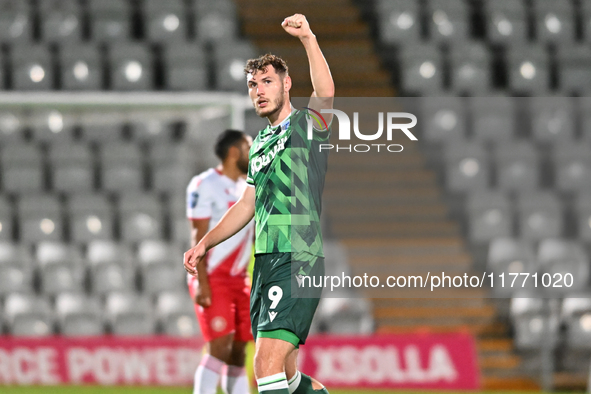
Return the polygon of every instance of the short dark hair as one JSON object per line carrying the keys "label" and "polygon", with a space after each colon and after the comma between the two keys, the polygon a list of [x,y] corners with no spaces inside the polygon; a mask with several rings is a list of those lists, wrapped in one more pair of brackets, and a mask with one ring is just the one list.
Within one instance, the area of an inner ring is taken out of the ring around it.
{"label": "short dark hair", "polygon": [[249,59],[246,64],[244,70],[245,75],[250,73],[254,74],[259,71],[264,72],[268,66],[273,66],[276,72],[283,77],[288,73],[288,67],[285,61],[279,57],[275,55],[269,53],[254,59]]}
{"label": "short dark hair", "polygon": [[228,129],[223,132],[217,137],[214,149],[216,155],[220,160],[224,161],[228,154],[230,147],[239,145],[237,144],[244,139],[246,135],[244,132],[238,130]]}

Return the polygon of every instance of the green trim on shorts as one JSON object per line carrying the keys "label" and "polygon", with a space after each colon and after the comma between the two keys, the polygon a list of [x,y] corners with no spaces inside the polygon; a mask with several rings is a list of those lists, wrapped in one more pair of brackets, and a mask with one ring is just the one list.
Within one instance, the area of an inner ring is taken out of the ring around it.
{"label": "green trim on shorts", "polygon": [[262,331],[257,331],[257,338],[268,338],[279,339],[288,342],[292,344],[297,348],[299,348],[300,339],[298,338],[296,334],[284,329],[274,329],[276,330]]}

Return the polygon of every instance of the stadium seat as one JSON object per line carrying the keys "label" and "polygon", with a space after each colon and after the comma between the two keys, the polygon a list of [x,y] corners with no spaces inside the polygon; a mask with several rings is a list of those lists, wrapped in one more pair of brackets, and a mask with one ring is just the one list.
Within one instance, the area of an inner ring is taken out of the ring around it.
{"label": "stadium seat", "polygon": [[487,36],[490,41],[494,43],[502,43],[509,44],[526,42],[528,34],[528,30],[526,12],[523,2],[512,0],[486,0],[484,3],[484,11],[486,19]]}
{"label": "stadium seat", "polygon": [[451,84],[451,90],[460,94],[466,94],[475,95],[488,93],[492,87],[491,56],[488,48],[481,43],[473,42],[464,42],[460,41],[453,45],[450,54]]}
{"label": "stadium seat", "polygon": [[200,331],[199,326],[195,317],[194,304],[186,291],[174,290],[176,291],[162,292],[157,296],[155,305],[156,315],[165,335],[181,337],[194,337],[200,335]]}
{"label": "stadium seat", "polygon": [[121,231],[122,239],[128,242],[140,242],[147,239],[160,239],[163,235],[163,214],[161,202],[154,196],[143,194],[131,193],[122,195],[119,204]]}
{"label": "stadium seat", "polygon": [[60,334],[68,337],[91,336],[103,335],[105,332],[101,316],[102,307],[96,298],[91,298],[82,293],[63,293],[56,296],[55,308]]}
{"label": "stadium seat", "polygon": [[400,89],[406,94],[431,94],[439,92],[443,89],[443,60],[440,52],[435,46],[424,44],[418,44],[407,48],[402,48],[400,61],[401,81]]}
{"label": "stadium seat", "polygon": [[69,223],[71,238],[74,242],[86,243],[95,240],[108,240],[113,239],[114,235],[113,231],[114,227],[113,209],[109,201],[105,196],[97,194],[83,194],[71,196],[69,202]]}
{"label": "stadium seat", "polygon": [[67,292],[81,292],[84,288],[85,268],[81,265],[74,265],[68,262],[59,263],[55,263],[46,265],[40,268],[41,287],[42,295],[47,296],[54,297],[60,293]]}
{"label": "stadium seat", "polygon": [[215,2],[209,1],[196,1],[193,9],[194,19],[196,25],[194,29],[197,33],[197,39],[201,42],[211,43],[215,45],[225,45],[235,40],[238,34],[238,20],[235,6],[233,1],[229,0],[220,0]]}
{"label": "stadium seat", "polygon": [[577,141],[558,143],[555,145],[552,156],[554,165],[555,187],[561,192],[591,191],[591,147],[587,145],[578,143]]}
{"label": "stadium seat", "polygon": [[80,42],[82,38],[82,26],[83,22],[81,9],[79,3],[73,0],[67,1],[62,0],[58,1],[44,1],[40,3],[39,10],[42,12],[43,18],[40,18],[40,27],[42,40],[45,42],[57,43],[55,42]]}
{"label": "stadium seat", "polygon": [[16,293],[31,293],[33,290],[32,284],[33,276],[32,266],[28,265],[28,266],[12,263],[10,264],[4,264],[0,265],[0,296],[4,297]]}
{"label": "stadium seat", "polygon": [[149,46],[138,43],[128,43],[114,42],[110,44],[108,53],[110,66],[109,69],[110,73],[111,89],[115,90],[134,91],[143,91],[152,90],[154,86],[153,58]]}
{"label": "stadium seat", "polygon": [[532,97],[530,103],[530,107],[532,123],[532,133],[535,140],[541,143],[549,143],[566,142],[574,138],[575,123],[574,122],[574,106],[572,100],[567,97]]}
{"label": "stadium seat", "polygon": [[25,242],[31,243],[35,243],[43,241],[60,241],[63,239],[64,227],[61,204],[57,198],[52,196],[25,196],[20,199],[18,206],[19,215],[18,216],[20,231],[20,239]]}
{"label": "stadium seat", "polygon": [[139,163],[135,164],[119,162],[111,163],[103,161],[101,175],[102,190],[113,192],[131,192],[143,190],[144,185],[144,173],[140,164]]}
{"label": "stadium seat", "polygon": [[122,138],[122,131],[125,120],[124,114],[119,111],[113,110],[107,111],[90,111],[84,112],[80,119],[80,121],[82,128],[82,136],[85,141],[103,143],[110,143],[121,142]]}
{"label": "stadium seat", "polygon": [[38,265],[42,267],[57,264],[66,264],[74,266],[83,266],[83,258],[80,250],[76,247],[68,243],[44,241],[36,245],[35,257]]}
{"label": "stadium seat", "polygon": [[3,143],[12,142],[19,143],[22,141],[24,129],[23,115],[21,111],[17,109],[5,109],[0,112],[0,139]]}
{"label": "stadium seat", "polygon": [[14,237],[14,221],[12,208],[10,202],[4,196],[0,196],[0,240],[7,241],[11,241]]}
{"label": "stadium seat", "polygon": [[469,99],[470,110],[472,114],[473,130],[473,135],[475,139],[487,142],[493,142],[508,141],[514,138],[516,127],[516,106],[515,99],[510,97],[497,95],[486,97],[473,97]]}
{"label": "stadium seat", "polygon": [[152,306],[146,297],[141,297],[134,293],[128,292],[118,292],[109,294],[106,298],[105,307],[106,314],[112,334],[120,336],[135,336],[154,335],[156,328],[156,323],[152,311]]}
{"label": "stadium seat", "polygon": [[534,191],[519,193],[517,200],[517,205],[519,224],[519,236],[527,240],[540,240],[546,238],[556,238],[561,236],[563,232],[564,223],[562,207],[558,198],[552,192]]}
{"label": "stadium seat", "polygon": [[444,156],[446,170],[445,177],[445,187],[451,192],[465,192],[471,190],[481,190],[487,188],[489,184],[489,170],[488,155],[481,145],[476,143],[462,142],[457,142],[445,147]]}
{"label": "stadium seat", "polygon": [[422,98],[423,129],[423,135],[426,141],[433,143],[452,143],[459,140],[460,141],[466,138],[466,106],[463,98],[443,96],[445,97],[426,97]]}
{"label": "stadium seat", "polygon": [[125,41],[131,37],[131,3],[125,2],[118,0],[90,0],[89,6],[91,38],[96,42],[106,42]]}
{"label": "stadium seat", "polygon": [[142,286],[144,293],[151,295],[156,295],[162,292],[176,290],[183,287],[186,282],[186,273],[180,263],[176,265],[172,265],[168,263],[155,263],[141,268]]}
{"label": "stadium seat", "polygon": [[124,291],[136,289],[135,288],[133,272],[131,267],[117,263],[104,263],[92,267],[90,279],[92,292],[94,295],[103,296],[116,291]]}
{"label": "stadium seat", "polygon": [[591,244],[591,192],[586,191],[578,194],[575,200],[573,210],[573,214],[577,228],[578,238],[584,242]]}
{"label": "stadium seat", "polygon": [[50,90],[54,88],[54,76],[51,53],[47,47],[39,44],[23,47],[13,48],[11,52],[12,68],[12,87],[16,90]]}
{"label": "stadium seat", "polygon": [[535,148],[529,143],[522,140],[517,142],[507,142],[502,144],[498,144],[494,154],[497,177],[497,184],[500,189],[509,191],[528,190],[536,190],[540,184],[540,158]]}
{"label": "stadium seat", "polygon": [[33,20],[32,11],[29,3],[19,0],[15,0],[11,1],[4,1],[0,3],[0,41],[5,43],[22,44],[28,43],[32,40]]}
{"label": "stadium seat", "polygon": [[510,201],[504,193],[497,191],[483,190],[470,193],[467,200],[468,228],[468,235],[471,241],[478,243],[484,243],[500,237],[511,237],[513,234],[513,228],[512,211]]}
{"label": "stadium seat", "polygon": [[147,39],[153,42],[162,42],[185,41],[188,37],[188,26],[187,13],[182,1],[154,1],[146,0],[144,4],[143,8]]}
{"label": "stadium seat", "polygon": [[52,163],[53,173],[52,181],[54,190],[65,192],[87,192],[94,189],[95,179],[93,157],[89,146],[82,144],[53,146],[49,152],[50,162]]}
{"label": "stadium seat", "polygon": [[511,312],[515,333],[515,344],[518,349],[525,350],[536,350],[541,348],[542,344],[548,344],[552,347],[557,346],[558,338],[559,320],[558,316],[548,316],[549,305],[546,300],[539,298],[528,298],[519,296],[511,299]]}
{"label": "stadium seat", "polygon": [[207,90],[209,86],[207,58],[202,43],[182,43],[171,43],[164,48],[163,53],[163,60],[165,64],[165,84],[168,90],[189,91],[198,91]]}
{"label": "stadium seat", "polygon": [[575,15],[572,3],[568,2],[558,2],[550,0],[534,0],[533,7],[535,21],[537,41],[544,43],[549,42],[560,44],[573,42],[575,39],[575,28],[574,17]]}
{"label": "stadium seat", "polygon": [[220,90],[238,91],[243,92],[246,88],[246,78],[243,71],[247,60],[255,57],[255,53],[254,49],[250,43],[243,41],[236,41],[234,42],[229,42],[223,45],[215,45],[214,50],[215,72],[216,88]]}
{"label": "stadium seat", "polygon": [[162,263],[172,265],[179,262],[181,258],[181,252],[175,248],[170,244],[161,240],[146,240],[139,243],[138,248],[137,260],[140,266],[145,266]]}
{"label": "stadium seat", "polygon": [[65,90],[99,90],[103,89],[104,79],[100,48],[96,44],[86,43],[83,45],[61,45],[59,59],[60,66],[61,88]]}
{"label": "stadium seat", "polygon": [[52,311],[47,299],[29,294],[22,294],[14,293],[7,296],[4,306],[4,310],[7,320],[10,334],[14,336],[48,336],[54,333],[53,324]]}
{"label": "stadium seat", "polygon": [[319,319],[327,329],[328,331],[337,335],[349,335],[368,334],[373,332],[373,320],[371,316],[371,304],[365,299],[344,296],[336,298],[323,298],[319,304],[317,313]]}
{"label": "stadium seat", "polygon": [[111,240],[94,240],[89,242],[87,246],[86,257],[92,267],[103,264],[116,263],[126,266],[133,266],[133,254],[130,247],[127,245],[120,244]]}
{"label": "stadium seat", "polygon": [[33,139],[37,142],[41,142],[58,145],[69,145],[74,137],[74,130],[76,126],[76,121],[75,116],[72,112],[66,111],[61,111],[54,109],[41,109],[30,112],[27,117],[28,123],[31,129]]}
{"label": "stadium seat", "polygon": [[24,246],[10,241],[0,241],[0,266],[7,266],[12,265],[22,267],[32,267],[33,261],[33,256],[30,248]]}
{"label": "stadium seat", "polygon": [[[193,162],[194,150],[187,145],[183,144],[154,144],[151,149],[148,161],[151,168],[151,187],[154,191],[167,193],[175,197],[179,192],[184,195],[183,190],[185,190],[190,180],[194,174],[192,166],[186,164]],[[183,200],[181,207],[180,213],[184,213],[184,209],[185,205]]]}
{"label": "stadium seat", "polygon": [[468,39],[470,32],[469,15],[469,11],[466,3],[461,0],[429,0],[427,3],[427,12],[429,31],[431,40],[438,42],[464,41]]}
{"label": "stadium seat", "polygon": [[568,95],[575,94],[581,96],[586,96],[591,90],[591,49],[587,45],[578,44],[574,45],[559,45],[556,49],[556,57],[558,76],[558,83],[560,90]]}
{"label": "stadium seat", "polygon": [[42,163],[42,156],[40,150],[34,146],[26,145],[17,145],[13,146],[4,146],[2,150],[1,160],[3,172],[2,177],[3,187],[5,191],[12,193],[39,192],[45,187],[44,177],[41,169]]}
{"label": "stadium seat", "polygon": [[[529,242],[513,238],[502,237],[494,239],[490,242],[489,247],[486,268],[497,274],[505,274],[507,281],[511,273],[528,274],[532,275],[537,272],[537,267],[536,256],[532,244]],[[506,286],[493,286],[491,290],[496,296],[507,296],[514,293],[519,290],[527,289],[530,290],[535,286],[532,280],[525,282],[525,286],[514,287]]]}
{"label": "stadium seat", "polygon": [[[590,271],[589,262],[589,257],[580,244],[574,242],[561,239],[545,239],[540,242],[538,250],[538,258],[541,272],[550,274],[553,283],[557,283],[561,286],[544,286],[544,291],[550,294],[558,295],[583,290],[589,286]],[[573,286],[567,286],[570,280]],[[572,277],[567,278],[568,274]]]}
{"label": "stadium seat", "polygon": [[578,349],[583,349],[588,351],[591,347],[591,296],[587,293],[581,294],[574,294],[563,299],[562,308],[562,318],[566,327],[566,343],[568,347]]}
{"label": "stadium seat", "polygon": [[386,44],[397,44],[410,41],[417,42],[421,35],[421,18],[419,5],[416,1],[408,0],[399,0],[395,1],[379,0],[376,5],[376,13],[378,25],[379,37],[382,42]]}
{"label": "stadium seat", "polygon": [[530,44],[526,46],[513,46],[507,50],[506,66],[507,64],[509,89],[515,94],[530,95],[540,95],[549,91],[550,85],[550,72],[548,55],[545,48],[539,45]]}

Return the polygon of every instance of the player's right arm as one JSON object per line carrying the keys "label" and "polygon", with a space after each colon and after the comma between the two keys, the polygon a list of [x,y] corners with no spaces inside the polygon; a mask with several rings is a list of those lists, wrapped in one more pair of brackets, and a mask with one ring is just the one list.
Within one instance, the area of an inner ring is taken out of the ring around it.
{"label": "player's right arm", "polygon": [[208,250],[234,235],[250,222],[254,216],[255,208],[255,187],[246,187],[241,197],[224,215],[217,225],[202,238],[199,243],[184,254],[184,267],[189,274],[196,276],[198,275],[197,268],[198,263],[204,258]]}

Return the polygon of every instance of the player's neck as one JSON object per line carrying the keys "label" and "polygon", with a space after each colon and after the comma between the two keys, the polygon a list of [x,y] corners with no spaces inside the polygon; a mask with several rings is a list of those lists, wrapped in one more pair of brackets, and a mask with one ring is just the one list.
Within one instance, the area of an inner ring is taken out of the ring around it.
{"label": "player's neck", "polygon": [[280,112],[273,114],[267,118],[269,122],[272,127],[279,125],[282,122],[291,114],[292,110],[291,102],[287,99]]}
{"label": "player's neck", "polygon": [[221,174],[229,178],[235,182],[241,177],[245,175],[235,166],[223,163],[219,165],[216,168]]}

